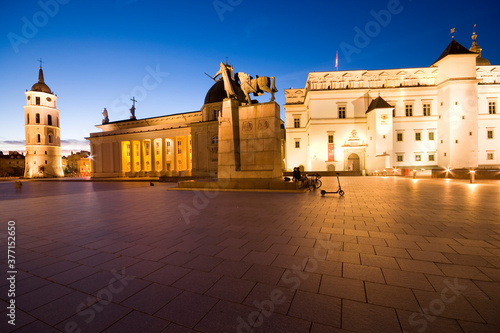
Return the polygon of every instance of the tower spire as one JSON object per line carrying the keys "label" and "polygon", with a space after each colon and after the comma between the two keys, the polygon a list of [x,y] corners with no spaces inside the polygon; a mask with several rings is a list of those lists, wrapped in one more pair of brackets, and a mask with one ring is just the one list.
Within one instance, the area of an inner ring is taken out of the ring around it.
{"label": "tower spire", "polygon": [[469,50],[470,51],[478,54],[476,64],[477,62],[477,65],[484,65],[488,66],[492,64],[486,59],[482,58],[482,48],[478,45],[477,40],[478,35],[476,34],[475,29],[477,25],[475,23],[473,28],[472,41],[473,39],[472,45]]}
{"label": "tower spire", "polygon": [[477,40],[477,35],[475,31],[475,29],[477,25],[475,23],[473,29],[472,40],[473,40],[471,48],[469,50],[476,53],[481,57],[481,53],[482,49],[481,48],[477,43],[476,38]]}
{"label": "tower spire", "polygon": [[41,60],[43,59],[41,58],[38,60],[40,63],[39,75],[38,82],[40,83],[44,83],[44,79],[42,67],[42,63],[45,63]]}

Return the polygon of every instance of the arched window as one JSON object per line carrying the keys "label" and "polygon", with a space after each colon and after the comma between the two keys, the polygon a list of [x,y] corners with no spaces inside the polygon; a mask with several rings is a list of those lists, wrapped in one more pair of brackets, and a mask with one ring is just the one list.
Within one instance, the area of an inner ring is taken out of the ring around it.
{"label": "arched window", "polygon": [[36,115],[36,119],[35,122],[36,120],[36,124],[40,124],[40,115],[38,112]]}
{"label": "arched window", "polygon": [[40,105],[40,97],[36,97],[36,105]]}
{"label": "arched window", "polygon": [[52,126],[52,116],[50,115],[48,115],[48,119],[47,119],[48,121],[48,125],[51,126]]}
{"label": "arched window", "polygon": [[50,143],[54,142],[53,141],[52,136],[52,134],[49,134],[48,137],[49,144]]}
{"label": "arched window", "polygon": [[39,134],[37,134],[37,143],[40,143],[41,141],[41,135]]}
{"label": "arched window", "polygon": [[211,141],[213,145],[214,144],[218,144],[218,135],[217,135],[213,137]]}
{"label": "arched window", "polygon": [[29,112],[27,115],[27,124],[31,123],[30,122]]}

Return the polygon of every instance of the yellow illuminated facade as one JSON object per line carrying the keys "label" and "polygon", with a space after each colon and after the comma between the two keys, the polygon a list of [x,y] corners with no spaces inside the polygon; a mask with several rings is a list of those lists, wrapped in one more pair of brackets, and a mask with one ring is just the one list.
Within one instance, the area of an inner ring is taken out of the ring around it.
{"label": "yellow illuminated facade", "polygon": [[192,175],[193,148],[192,143],[192,130],[191,125],[202,121],[202,111],[136,120],[129,120],[113,122],[96,126],[103,131],[99,133],[92,133],[89,137],[93,159],[93,177],[146,177]]}

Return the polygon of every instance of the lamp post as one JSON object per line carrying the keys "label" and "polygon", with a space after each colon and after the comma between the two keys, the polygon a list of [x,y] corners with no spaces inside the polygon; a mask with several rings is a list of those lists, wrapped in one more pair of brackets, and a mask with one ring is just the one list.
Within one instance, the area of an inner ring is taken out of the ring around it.
{"label": "lamp post", "polygon": [[475,180],[475,172],[476,171],[472,170],[470,172],[470,183],[473,184]]}
{"label": "lamp post", "polygon": [[417,170],[415,168],[413,171],[413,179],[416,179]]}

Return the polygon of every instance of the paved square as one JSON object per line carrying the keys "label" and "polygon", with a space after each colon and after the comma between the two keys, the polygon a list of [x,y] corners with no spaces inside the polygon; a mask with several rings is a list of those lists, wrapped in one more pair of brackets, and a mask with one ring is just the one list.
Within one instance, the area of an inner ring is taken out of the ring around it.
{"label": "paved square", "polygon": [[[171,191],[172,184],[101,182],[27,181],[17,193],[12,182],[0,183],[1,241],[0,332],[314,332],[500,332],[500,181],[480,181],[474,185],[462,180],[393,178],[389,177],[345,177],[340,179],[346,196],[330,194],[322,198],[318,191],[302,194],[291,193]],[[16,265],[15,297],[8,296],[10,284],[7,280],[7,221],[15,221],[16,243],[15,255]],[[15,326],[8,325],[7,306],[15,298]],[[323,178],[324,189],[335,188],[336,178]]]}

